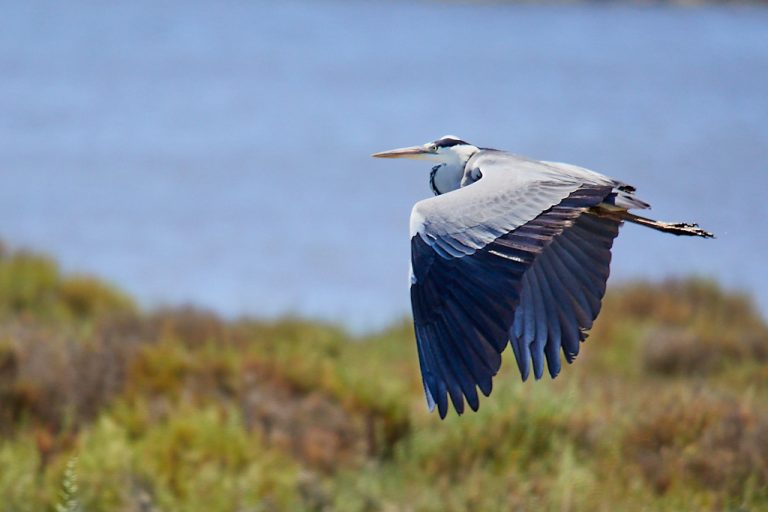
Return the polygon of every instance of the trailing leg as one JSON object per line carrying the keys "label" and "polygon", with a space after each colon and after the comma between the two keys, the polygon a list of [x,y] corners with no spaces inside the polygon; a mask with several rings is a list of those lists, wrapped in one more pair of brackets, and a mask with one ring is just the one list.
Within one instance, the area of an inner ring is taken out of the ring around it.
{"label": "trailing leg", "polygon": [[696,223],[670,223],[647,218],[630,213],[627,210],[622,212],[612,213],[622,220],[623,220],[664,232],[680,236],[699,236],[705,238],[714,238],[713,234],[700,228]]}

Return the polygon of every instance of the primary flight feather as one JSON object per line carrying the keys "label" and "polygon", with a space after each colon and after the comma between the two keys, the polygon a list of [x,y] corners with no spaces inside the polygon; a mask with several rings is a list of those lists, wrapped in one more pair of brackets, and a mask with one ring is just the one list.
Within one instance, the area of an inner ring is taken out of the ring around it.
{"label": "primary flight feather", "polygon": [[430,411],[437,407],[441,418],[446,417],[449,400],[460,415],[467,403],[473,411],[479,408],[478,390],[488,397],[506,345],[511,344],[523,381],[532,372],[537,380],[544,374],[545,365],[553,378],[561,371],[561,352],[570,364],[599,312],[609,273],[612,245],[623,220],[673,234],[709,238],[713,235],[689,223],[666,223],[634,215],[627,210],[650,208],[636,196],[634,187],[576,165],[532,160],[500,150],[477,147],[451,135],[426,144],[373,154],[380,158],[413,158],[434,161],[429,181],[435,196],[416,203],[411,214],[411,297],[418,354],[425,394]]}

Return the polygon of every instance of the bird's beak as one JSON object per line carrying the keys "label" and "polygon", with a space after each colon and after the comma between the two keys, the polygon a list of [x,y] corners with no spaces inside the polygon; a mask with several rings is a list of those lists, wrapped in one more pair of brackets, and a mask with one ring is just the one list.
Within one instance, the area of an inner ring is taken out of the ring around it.
{"label": "bird's beak", "polygon": [[400,148],[371,154],[372,157],[381,158],[400,158],[423,159],[434,153],[423,146],[414,146],[412,147]]}

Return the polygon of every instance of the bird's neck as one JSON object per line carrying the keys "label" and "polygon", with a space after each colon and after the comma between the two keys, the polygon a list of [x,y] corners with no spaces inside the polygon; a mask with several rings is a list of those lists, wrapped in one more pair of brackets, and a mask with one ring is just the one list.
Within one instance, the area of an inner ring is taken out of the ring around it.
{"label": "bird's neck", "polygon": [[430,185],[432,190],[435,195],[443,194],[451,191],[460,188],[461,182],[464,172],[464,164],[447,164],[443,163],[433,167],[430,176]]}
{"label": "bird's neck", "polygon": [[464,174],[466,164],[473,154],[478,151],[477,147],[467,144],[462,144],[449,149],[447,153],[443,155],[447,160],[432,168],[430,175],[430,185],[435,195],[443,194],[460,188]]}

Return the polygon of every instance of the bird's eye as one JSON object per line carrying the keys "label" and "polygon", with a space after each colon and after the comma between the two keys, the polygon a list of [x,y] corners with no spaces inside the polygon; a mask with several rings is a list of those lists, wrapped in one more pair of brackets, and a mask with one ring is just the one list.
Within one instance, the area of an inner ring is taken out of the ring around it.
{"label": "bird's eye", "polygon": [[433,144],[430,149],[431,149],[432,152],[438,152],[439,147],[435,144]]}

